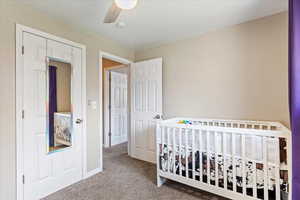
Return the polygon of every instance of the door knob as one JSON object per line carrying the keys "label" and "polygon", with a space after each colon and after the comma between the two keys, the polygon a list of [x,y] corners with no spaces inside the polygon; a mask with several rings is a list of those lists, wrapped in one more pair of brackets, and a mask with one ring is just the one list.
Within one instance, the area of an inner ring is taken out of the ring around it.
{"label": "door knob", "polygon": [[155,119],[159,119],[157,120],[162,119],[163,119],[162,115],[158,114],[153,118]]}
{"label": "door knob", "polygon": [[83,120],[82,119],[78,119],[74,122],[77,124],[83,123],[82,122]]}

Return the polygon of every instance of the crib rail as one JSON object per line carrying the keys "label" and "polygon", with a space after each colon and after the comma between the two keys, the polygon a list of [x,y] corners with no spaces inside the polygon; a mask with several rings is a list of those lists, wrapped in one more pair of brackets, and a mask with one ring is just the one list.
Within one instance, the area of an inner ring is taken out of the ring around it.
{"label": "crib rail", "polygon": [[291,174],[290,151],[290,131],[280,123],[272,122],[243,121],[233,120],[190,119],[183,119],[192,122],[191,124],[181,124],[177,123],[183,118],[174,118],[176,119],[166,120],[157,124],[157,163],[158,177],[171,179],[233,199],[246,199],[283,200],[290,199],[290,191],[289,186]]}

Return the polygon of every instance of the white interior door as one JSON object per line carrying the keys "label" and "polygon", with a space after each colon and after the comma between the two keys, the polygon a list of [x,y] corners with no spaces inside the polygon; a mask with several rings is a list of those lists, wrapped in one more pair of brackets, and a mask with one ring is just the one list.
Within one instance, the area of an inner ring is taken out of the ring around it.
{"label": "white interior door", "polygon": [[128,96],[127,88],[128,88],[127,74],[118,72],[111,71],[110,74],[110,107],[111,129],[111,135],[110,133],[111,141],[111,145],[115,145],[127,142],[128,128],[128,106],[127,102]]}
{"label": "white interior door", "polygon": [[131,146],[131,152],[133,157],[146,161],[154,163],[156,161],[155,150],[156,146],[155,139],[155,130],[157,121],[156,116],[162,116],[162,58],[156,58],[158,59],[149,60],[132,64],[130,78],[131,76]]}
{"label": "white interior door", "polygon": [[40,37],[29,33],[23,32],[23,44],[25,51],[23,58],[23,68],[24,74],[23,81],[24,85],[23,92],[23,107],[24,111],[23,130],[23,146],[24,158],[23,162],[24,170],[24,200],[37,200],[78,181],[82,179],[82,167],[83,163],[82,158],[82,125],[72,122],[72,146],[56,152],[49,153],[48,149],[47,120],[47,109],[48,105],[47,98],[47,82],[46,80],[48,67],[46,63],[47,56],[59,59],[64,59],[72,64],[72,83],[71,81],[72,88],[71,95],[73,119],[81,118],[82,114],[81,91],[81,58],[82,54],[81,49],[76,48]]}

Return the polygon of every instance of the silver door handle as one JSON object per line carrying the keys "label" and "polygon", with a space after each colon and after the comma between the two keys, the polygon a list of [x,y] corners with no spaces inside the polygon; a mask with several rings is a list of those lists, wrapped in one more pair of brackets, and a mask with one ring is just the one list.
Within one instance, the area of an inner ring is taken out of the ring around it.
{"label": "silver door handle", "polygon": [[152,119],[159,119],[157,120],[162,119],[163,119],[163,116],[159,114],[158,114]]}
{"label": "silver door handle", "polygon": [[81,119],[76,119],[75,123],[78,124],[82,123],[83,120]]}

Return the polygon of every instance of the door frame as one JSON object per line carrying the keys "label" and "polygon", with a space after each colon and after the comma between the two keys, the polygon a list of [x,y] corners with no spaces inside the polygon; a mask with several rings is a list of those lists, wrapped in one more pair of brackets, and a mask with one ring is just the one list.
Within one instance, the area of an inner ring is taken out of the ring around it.
{"label": "door frame", "polygon": [[[103,89],[105,85],[103,85],[103,79],[106,74],[107,71],[111,69],[120,68],[118,66],[110,68],[107,70],[103,70],[102,59],[103,58],[104,58],[121,63],[128,66],[130,72],[130,65],[134,62],[125,58],[108,53],[100,50],[99,53],[99,86],[100,84],[99,91],[100,89],[99,96],[99,103],[100,109],[99,107],[100,112],[98,121],[100,125],[99,129],[100,133],[100,139],[101,151],[100,155],[101,165],[101,169],[103,169],[103,151],[104,139],[106,135],[104,129],[105,125],[103,124],[105,112],[106,114],[108,111],[106,108],[105,102],[107,102],[107,99],[104,103],[103,101],[103,97],[106,98],[108,96]],[[128,110],[129,114],[128,119],[128,152],[129,156],[131,156],[131,152],[130,133],[130,122],[129,124],[130,118],[130,110]],[[128,100],[128,105],[129,107],[130,103]],[[130,75],[129,73],[128,80],[129,82],[129,77]],[[102,73],[105,72],[105,74]],[[104,79],[107,80],[107,79],[108,78]],[[130,93],[127,94],[130,95]]]}
{"label": "door frame", "polygon": [[[23,41],[22,37],[24,32],[30,33],[44,38],[49,39],[66,44],[73,47],[80,48],[82,51],[82,109],[82,120],[83,118],[82,127],[82,160],[83,164],[82,169],[83,175],[82,180],[88,176],[87,167],[87,147],[86,140],[87,142],[86,127],[86,69],[86,46],[58,37],[54,35],[43,32],[29,27],[18,24],[16,24],[16,44],[15,48],[16,60],[16,89],[15,93],[16,97],[15,107],[16,131],[16,200],[23,200],[24,186],[23,182],[24,168],[23,163],[24,159],[23,144],[23,96],[23,78],[24,74],[23,67],[23,53],[22,55],[23,47]],[[46,57],[45,60],[46,63]]]}
{"label": "door frame", "polygon": [[[103,89],[104,89],[103,94],[104,98],[103,99],[103,123],[104,121],[103,128],[103,137],[104,141],[103,142],[104,148],[109,148],[111,144],[110,143],[109,132],[111,119],[109,107],[111,91],[110,88],[111,80],[109,79],[110,75],[110,72],[114,70],[115,69],[117,69],[126,68],[122,66],[113,66],[111,67],[110,67],[103,69],[104,74],[103,75],[104,80],[103,81],[104,86]],[[127,109],[128,107],[127,114],[127,118],[128,124],[129,122],[130,104],[129,99],[130,92],[129,91],[130,84],[129,83],[129,71],[130,69],[128,65],[125,67],[128,67],[127,80],[128,83],[127,86],[128,91],[127,96]],[[129,125],[128,126],[128,132],[129,130]],[[129,144],[128,147],[130,146]]]}

